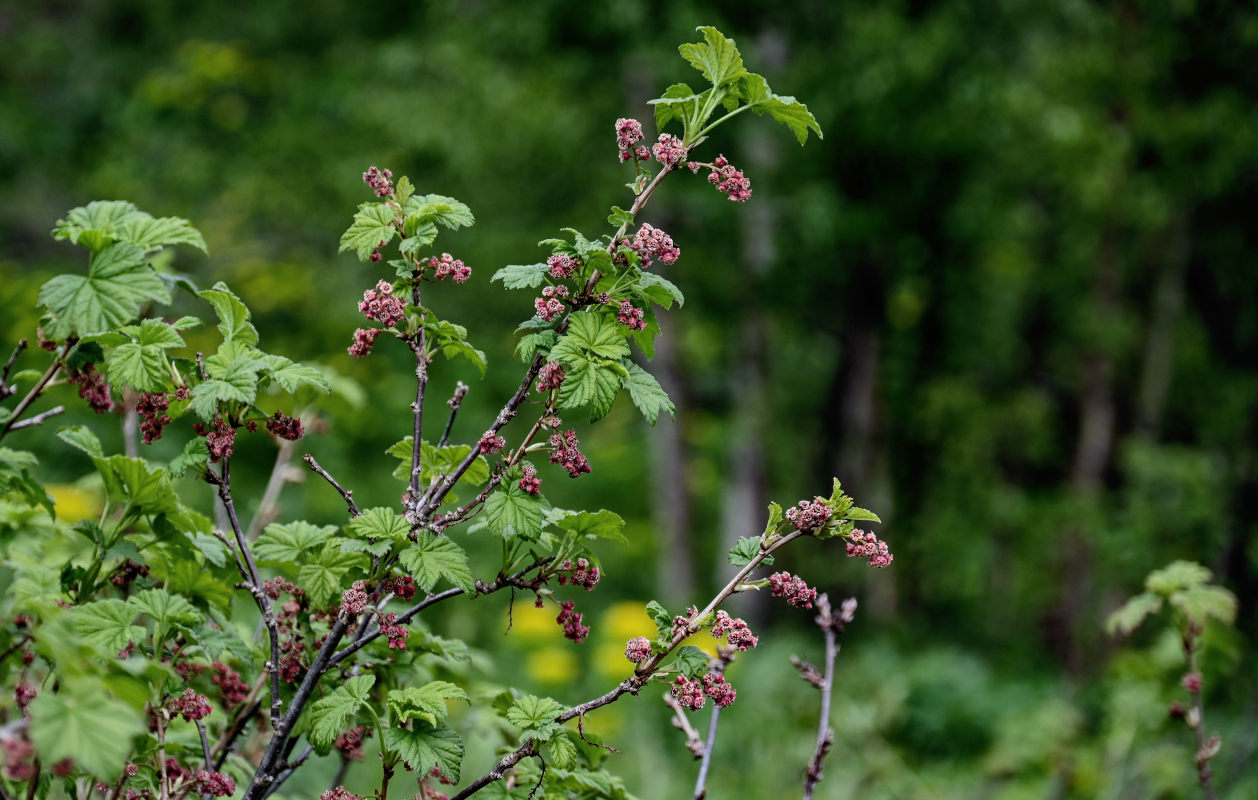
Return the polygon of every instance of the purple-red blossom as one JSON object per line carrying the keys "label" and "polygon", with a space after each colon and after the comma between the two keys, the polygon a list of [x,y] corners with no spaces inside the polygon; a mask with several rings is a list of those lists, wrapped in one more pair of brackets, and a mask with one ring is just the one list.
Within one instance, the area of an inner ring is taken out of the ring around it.
{"label": "purple-red blossom", "polygon": [[804,531],[814,530],[824,525],[833,513],[830,507],[822,497],[816,496],[813,501],[799,501],[797,507],[788,508],[785,513],[786,518],[793,523],[797,530]]}
{"label": "purple-red blossom", "polygon": [[249,687],[241,678],[240,674],[217,660],[211,666],[212,673],[211,678],[212,683],[219,687],[224,707],[229,710],[241,704],[249,694]]}
{"label": "purple-red blossom", "polygon": [[165,413],[169,406],[170,401],[166,393],[141,393],[136,400],[136,412],[142,419],[139,426],[145,444],[149,444],[153,441],[161,438],[164,427],[171,423],[171,418]]}
{"label": "purple-red blossom", "polygon": [[542,296],[535,299],[535,307],[537,315],[545,321],[551,321],[564,311],[564,305],[560,298],[568,297],[569,293],[568,287],[562,285],[555,287],[547,286],[542,289]]}
{"label": "purple-red blossom", "polygon": [[494,434],[492,431],[487,431],[478,442],[479,453],[487,455],[499,452],[505,446],[506,441],[503,436]]}
{"label": "purple-red blossom", "polygon": [[[721,192],[727,195],[732,202],[746,202],[751,196],[750,182],[743,173],[727,161],[723,155],[717,157],[712,165],[707,180]],[[696,167],[691,171],[697,171]]]}
{"label": "purple-red blossom", "polygon": [[810,588],[802,578],[783,571],[775,573],[769,576],[771,592],[774,597],[784,597],[789,605],[800,608],[811,609],[818,593],[814,588]]}
{"label": "purple-red blossom", "polygon": [[895,557],[890,552],[887,543],[879,540],[874,533],[857,529],[852,532],[849,540],[846,544],[846,552],[849,557],[863,557],[869,559],[868,566],[882,568],[890,565]]}
{"label": "purple-red blossom", "polygon": [[544,393],[560,387],[566,377],[563,368],[559,362],[552,360],[544,364],[540,369],[538,373],[538,380],[535,387],[538,392]]}
{"label": "purple-red blossom", "polygon": [[629,639],[626,645],[625,656],[631,662],[636,664],[645,662],[650,658],[652,650],[650,641],[645,635]]}
{"label": "purple-red blossom", "polygon": [[578,558],[574,565],[572,559],[567,559],[556,569],[560,586],[569,583],[574,586],[579,586],[588,591],[593,590],[600,581],[601,575],[599,567],[591,565],[587,558]]}
{"label": "purple-red blossom", "polygon": [[295,417],[289,417],[277,410],[273,418],[267,419],[266,426],[268,431],[280,438],[292,441],[302,438],[304,432],[300,420]]}
{"label": "purple-red blossom", "polygon": [[338,786],[333,789],[326,791],[320,795],[320,800],[362,800],[362,796],[350,793],[342,786]]}
{"label": "purple-red blossom", "polygon": [[619,118],[616,123],[617,143],[619,151],[619,158],[622,163],[635,156],[639,148],[633,147],[644,138],[641,123],[635,119],[625,118]]}
{"label": "purple-red blossom", "polygon": [[736,691],[732,685],[728,684],[723,674],[711,671],[701,676],[705,694],[713,700],[718,707],[727,707],[733,703],[736,697]]}
{"label": "purple-red blossom", "polygon": [[569,429],[560,434],[552,434],[549,438],[549,443],[552,449],[550,456],[550,463],[560,465],[574,478],[591,471],[588,461],[578,448],[579,442],[574,430]]}
{"label": "purple-red blossom", "polygon": [[688,150],[684,145],[681,139],[668,133],[663,133],[659,135],[657,143],[652,146],[652,152],[658,162],[667,167],[672,168],[685,161]]}
{"label": "purple-red blossom", "polygon": [[356,616],[363,613],[366,609],[369,599],[365,589],[365,581],[355,581],[350,588],[343,592],[343,601],[340,607],[340,613],[345,616]]}
{"label": "purple-red blossom", "polygon": [[360,725],[341,734],[337,739],[334,746],[344,758],[354,761],[363,761],[363,748],[364,739],[371,735],[372,729],[365,725]]}
{"label": "purple-red blossom", "polygon": [[725,638],[730,646],[738,650],[743,651],[753,648],[758,644],[758,639],[752,632],[745,621],[740,618],[732,618],[726,611],[716,611],[716,620],[711,631],[713,637],[719,639]]}
{"label": "purple-red blossom", "polygon": [[387,327],[391,327],[404,320],[404,311],[408,301],[402,296],[394,294],[393,285],[381,279],[374,290],[370,289],[364,292],[363,299],[357,306],[366,319],[378,322]]}
{"label": "purple-red blossom", "polygon": [[25,712],[30,704],[37,695],[37,689],[33,686],[24,682],[19,684],[15,687],[14,694],[14,699],[16,704],[21,711]]}
{"label": "purple-red blossom", "polygon": [[680,257],[680,251],[669,234],[644,222],[635,233],[631,241],[622,240],[622,244],[626,244],[639,255],[641,266],[645,268],[651,264],[653,259],[657,258],[665,264],[673,264]]}
{"label": "purple-red blossom", "polygon": [[372,328],[366,329],[359,329],[355,330],[353,343],[347,350],[352,357],[359,358],[365,357],[370,354],[375,341],[381,332],[381,330]]}
{"label": "purple-red blossom", "polygon": [[550,273],[553,278],[560,279],[564,279],[572,277],[581,265],[580,261],[565,253],[556,253],[549,257],[546,263],[550,269]]}
{"label": "purple-red blossom", "polygon": [[180,696],[172,697],[168,702],[168,706],[172,713],[178,714],[186,721],[200,720],[210,715],[212,709],[206,697],[199,694],[191,688],[187,688]]}
{"label": "purple-red blossom", "polygon": [[235,784],[233,779],[225,773],[213,772],[202,769],[197,774],[198,790],[200,794],[214,796],[229,796],[235,793]]}
{"label": "purple-red blossom", "polygon": [[98,414],[105,413],[113,409],[110,386],[106,381],[103,375],[96,371],[96,364],[88,363],[79,371],[71,371],[67,378],[68,383],[78,386],[78,395],[85,400],[93,411]]}
{"label": "purple-red blossom", "polygon": [[381,170],[373,165],[367,171],[363,173],[363,179],[366,184],[374,190],[377,196],[383,197],[392,195],[394,190],[391,171],[387,169]]}
{"label": "purple-red blossom", "polygon": [[574,601],[565,601],[561,604],[561,611],[555,621],[563,627],[563,635],[576,643],[582,643],[590,632],[589,627],[582,624],[582,614],[574,611]]}
{"label": "purple-red blossom", "polygon": [[1195,672],[1191,672],[1184,675],[1181,682],[1183,687],[1191,694],[1197,694],[1201,692],[1202,686],[1202,677],[1200,673]]}
{"label": "purple-red blossom", "polygon": [[443,280],[449,277],[456,283],[464,283],[470,278],[471,270],[462,260],[453,258],[450,253],[444,253],[439,257],[434,257],[429,260],[429,266],[434,269],[435,280]]}
{"label": "purple-red blossom", "polygon": [[397,615],[393,613],[386,613],[380,623],[380,630],[388,641],[388,648],[401,650],[406,648],[406,641],[409,636],[409,630],[403,625],[397,624]]}
{"label": "purple-red blossom", "polygon": [[385,580],[382,585],[382,591],[393,594],[400,599],[404,601],[410,601],[415,595],[417,588],[414,578],[408,575],[399,575]]}
{"label": "purple-red blossom", "polygon": [[641,330],[645,328],[644,313],[643,309],[637,308],[627,299],[622,299],[619,303],[618,322],[632,330]]}
{"label": "purple-red blossom", "polygon": [[[237,430],[229,424],[224,418],[220,416],[215,418],[213,431],[204,432],[208,449],[211,463],[218,463],[222,458],[232,455]],[[199,424],[194,429],[200,428],[199,433],[204,431],[204,427]]]}
{"label": "purple-red blossom", "polygon": [[669,691],[677,701],[679,705],[691,711],[697,711],[703,708],[706,702],[703,683],[698,679],[692,679],[682,675],[678,675]]}
{"label": "purple-red blossom", "polygon": [[530,464],[525,464],[522,469],[523,473],[523,477],[519,480],[518,484],[523,491],[530,494],[536,495],[540,493],[540,489],[541,479],[536,476],[536,468]]}

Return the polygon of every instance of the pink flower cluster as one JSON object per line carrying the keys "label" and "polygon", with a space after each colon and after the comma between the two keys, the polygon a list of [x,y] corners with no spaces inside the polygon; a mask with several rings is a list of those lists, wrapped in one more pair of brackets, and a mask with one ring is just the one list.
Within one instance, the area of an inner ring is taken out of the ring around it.
{"label": "pink flower cluster", "polygon": [[493,454],[499,452],[505,446],[506,441],[503,436],[494,434],[492,431],[487,431],[478,442],[478,449],[481,454]]}
{"label": "pink flower cluster", "polygon": [[169,406],[170,401],[167,394],[160,393],[141,393],[136,401],[136,411],[142,418],[139,427],[146,445],[162,437],[163,428],[171,422],[171,418],[165,413]]}
{"label": "pink flower cluster", "polygon": [[652,651],[650,640],[644,636],[640,636],[629,640],[626,645],[625,656],[631,662],[636,664],[645,662],[651,657]]}
{"label": "pink flower cluster", "polygon": [[1199,694],[1202,689],[1202,674],[1195,672],[1189,672],[1184,675],[1181,681],[1182,686],[1191,694]]}
{"label": "pink flower cluster", "polygon": [[219,687],[224,706],[229,710],[241,704],[249,693],[249,687],[241,678],[240,674],[219,661],[215,661],[211,666],[212,673],[211,678],[212,683]]}
{"label": "pink flower cluster", "polygon": [[589,627],[582,625],[582,614],[574,611],[574,601],[565,601],[561,604],[561,611],[555,621],[562,626],[565,637],[577,643],[583,642],[590,632]]}
{"label": "pink flower cluster", "polygon": [[552,360],[542,366],[538,373],[538,381],[535,386],[536,390],[543,393],[559,388],[566,376],[564,371],[559,362]]}
{"label": "pink flower cluster", "polygon": [[211,462],[216,463],[233,453],[236,434],[236,429],[220,416],[214,419],[214,428],[211,432],[202,423],[194,424],[194,431],[199,435],[205,436]]}
{"label": "pink flower cluster", "polygon": [[21,711],[25,712],[38,693],[35,687],[26,683],[20,683],[15,687],[14,698],[16,704]]}
{"label": "pink flower cluster", "polygon": [[388,641],[388,648],[402,650],[406,648],[406,641],[409,636],[409,630],[403,625],[397,624],[397,615],[393,613],[386,613],[380,623],[381,631]]}
{"label": "pink flower cluster", "polygon": [[68,383],[79,386],[78,393],[95,413],[100,414],[110,411],[113,407],[110,387],[101,373],[97,372],[95,364],[89,363],[80,371],[71,371],[67,379]]}
{"label": "pink flower cluster", "polygon": [[637,144],[643,140],[642,124],[635,119],[619,118],[616,123],[617,140],[620,161],[623,163],[632,157],[638,160],[646,160],[651,156],[645,145]]}
{"label": "pink flower cluster", "polygon": [[235,782],[227,773],[213,772],[202,769],[197,774],[198,791],[201,795],[220,796],[229,796],[235,793]]}
{"label": "pink flower cluster", "polygon": [[377,196],[383,197],[392,195],[394,190],[391,171],[387,169],[381,170],[373,165],[363,175],[363,179],[366,184],[374,190]]}
{"label": "pink flower cluster", "polygon": [[707,181],[717,187],[718,191],[728,195],[730,200],[736,202],[745,202],[751,197],[750,181],[745,176],[743,172],[732,165],[721,155],[716,158],[713,164],[708,165],[690,161],[687,165],[690,170],[697,173],[698,169],[703,166],[708,166],[710,170]]}
{"label": "pink flower cluster", "polygon": [[706,702],[703,685],[700,680],[688,678],[683,675],[678,675],[669,691],[682,707],[692,711],[702,710]]}
{"label": "pink flower cluster", "polygon": [[809,587],[803,579],[798,576],[782,571],[769,576],[771,592],[774,597],[784,597],[789,605],[800,608],[811,609],[818,592],[813,588]]}
{"label": "pink flower cluster", "polygon": [[599,567],[591,565],[587,558],[578,558],[574,564],[571,559],[565,560],[557,570],[559,585],[570,583],[574,586],[579,586],[588,591],[593,590],[599,582],[601,575]]}
{"label": "pink flower cluster", "polygon": [[340,613],[345,616],[355,616],[363,613],[366,609],[369,599],[365,589],[365,582],[356,580],[351,587],[343,592],[343,601],[340,607]]}
{"label": "pink flower cluster", "polygon": [[292,441],[302,438],[304,432],[300,420],[295,417],[289,417],[276,410],[274,417],[267,420],[266,425],[268,431],[280,438]]}
{"label": "pink flower cluster", "polygon": [[543,288],[541,297],[535,299],[535,307],[537,315],[545,321],[551,321],[564,311],[564,305],[560,299],[569,295],[569,291],[566,286],[548,287]]}
{"label": "pink flower cluster", "polygon": [[574,430],[569,429],[560,434],[552,434],[549,438],[549,443],[552,449],[550,456],[550,463],[560,465],[574,478],[591,471],[588,460],[578,449],[579,441]]}
{"label": "pink flower cluster", "polygon": [[199,720],[209,716],[212,710],[207,698],[191,688],[184,690],[181,696],[173,697],[168,701],[168,706],[172,713],[182,716],[185,721]]}
{"label": "pink flower cluster", "polygon": [[452,278],[455,283],[465,283],[471,275],[471,269],[465,265],[462,260],[453,258],[450,253],[444,253],[439,257],[434,257],[429,260],[429,266],[434,269],[435,280],[443,280],[448,277]]}
{"label": "pink flower cluster", "polygon": [[641,330],[645,328],[646,324],[644,320],[644,310],[636,307],[627,299],[622,299],[619,303],[619,309],[617,318],[619,323],[626,326],[631,330]]}
{"label": "pink flower cluster", "polygon": [[739,618],[732,618],[726,611],[716,611],[716,620],[711,630],[712,637],[719,639],[725,638],[730,646],[738,650],[743,651],[753,648],[758,644],[758,639],[751,631],[745,621]]}
{"label": "pink flower cluster", "polygon": [[362,800],[362,796],[351,793],[342,786],[338,786],[333,789],[323,792],[320,796],[320,800]]}
{"label": "pink flower cluster", "polygon": [[375,341],[381,332],[379,329],[357,329],[354,334],[354,342],[347,350],[352,357],[359,358],[365,357],[370,354]]}
{"label": "pink flower cluster", "polygon": [[387,327],[392,327],[404,319],[404,310],[407,304],[406,299],[393,293],[393,285],[381,279],[374,290],[369,289],[364,294],[363,299],[358,305],[360,312],[369,320],[376,321]]}
{"label": "pink flower cluster", "polygon": [[333,746],[337,749],[345,759],[353,761],[362,761],[364,756],[363,751],[363,745],[365,738],[371,734],[371,727],[361,725],[350,729],[339,736]]}
{"label": "pink flower cluster", "polygon": [[668,133],[663,133],[659,135],[657,143],[652,146],[652,152],[658,162],[671,169],[684,161],[688,152],[681,139]]}
{"label": "pink flower cluster", "polygon": [[656,257],[665,264],[673,264],[680,255],[680,250],[675,245],[670,235],[665,232],[644,222],[636,232],[632,240],[622,239],[621,244],[627,246],[638,254],[641,266],[646,269]]}
{"label": "pink flower cluster", "polygon": [[824,525],[832,514],[832,510],[823,498],[816,496],[813,501],[799,501],[798,506],[787,509],[785,513],[786,518],[793,523],[797,530],[804,531],[814,530]]}
{"label": "pink flower cluster", "polygon": [[414,578],[408,575],[401,575],[388,578],[382,583],[381,588],[383,592],[393,594],[400,599],[404,601],[409,601],[415,596],[417,588]]}
{"label": "pink flower cluster", "polygon": [[849,540],[846,544],[846,552],[849,557],[863,557],[869,559],[868,566],[882,568],[890,565],[894,557],[889,551],[888,545],[883,541],[879,541],[874,533],[857,529],[852,532]]}
{"label": "pink flower cluster", "polygon": [[525,464],[523,468],[523,477],[517,482],[521,489],[527,493],[535,495],[540,494],[540,489],[541,479],[536,476],[536,468],[530,464]]}
{"label": "pink flower cluster", "polygon": [[548,258],[546,262],[550,269],[550,273],[553,278],[560,279],[566,279],[572,277],[581,265],[580,261],[565,253],[556,253]]}
{"label": "pink flower cluster", "polygon": [[726,680],[723,674],[714,671],[710,671],[701,677],[705,693],[708,697],[712,698],[717,706],[722,708],[727,707],[733,703],[736,697],[736,690]]}

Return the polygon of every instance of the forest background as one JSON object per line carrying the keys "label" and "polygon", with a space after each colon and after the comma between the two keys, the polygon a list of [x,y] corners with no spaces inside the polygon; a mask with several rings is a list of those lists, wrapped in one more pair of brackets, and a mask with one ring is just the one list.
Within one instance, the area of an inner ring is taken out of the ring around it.
{"label": "forest background", "polygon": [[[211,257],[179,252],[175,266],[202,287],[223,278],[250,304],[272,350],[338,374],[336,393],[312,410],[322,431],[297,443],[352,483],[363,506],[398,502],[385,449],[407,431],[413,377],[400,352],[353,362],[346,353],[368,277],[336,244],[371,163],[413,176],[422,191],[455,195],[471,205],[480,224],[456,243],[479,288],[450,296],[451,310],[491,358],[488,379],[460,366],[434,375],[435,394],[470,383],[463,422],[486,418],[513,388],[511,329],[530,299],[487,284],[498,266],[542,260],[536,240],[598,223],[630,173],[615,158],[613,120],[651,117],[644,101],[680,76],[674,47],[702,23],[721,27],[779,90],[809,103],[826,136],[801,150],[761,119],[713,143],[752,178],[753,201],[735,209],[702,181],[679,181],[656,200],[647,220],[667,228],[684,252],[669,274],[687,296],[685,321],[664,316],[654,369],[678,406],[677,418],[648,429],[625,400],[587,439],[594,474],[551,493],[625,515],[629,536],[590,605],[591,640],[574,646],[547,615],[517,603],[509,636],[506,597],[462,610],[447,624],[486,654],[477,664],[536,692],[574,701],[624,676],[623,641],[650,628],[640,601],[653,596],[679,606],[715,587],[734,539],[757,534],[765,502],[828,493],[830,475],[881,517],[896,563],[881,572],[805,547],[786,564],[835,597],[857,596],[859,615],[843,637],[833,715],[838,737],[818,796],[834,798],[1174,798],[1197,796],[1189,733],[1165,719],[1183,667],[1177,641],[1150,628],[1127,642],[1108,638],[1103,621],[1155,569],[1178,557],[1205,563],[1241,600],[1236,630],[1209,630],[1203,660],[1208,725],[1224,736],[1214,772],[1223,797],[1258,797],[1258,674],[1252,669],[1258,593],[1258,143],[1258,8],[1225,2],[800,2],[781,4],[619,2],[599,12],[581,3],[184,3],[131,1],[4,4],[0,23],[0,342],[33,334],[37,288],[50,275],[77,268],[78,254],[47,234],[66,209],[93,199],[128,199],[155,214],[185,216],[205,233]],[[733,665],[740,701],[724,715],[708,796],[794,797],[816,726],[816,692],[793,674],[789,654],[819,659],[820,639],[807,614],[750,600],[740,611],[775,626],[764,647]],[[695,768],[655,695],[604,710],[588,724],[627,754],[612,766],[640,797],[684,796]],[[40,474],[56,483],[60,514],[93,514],[100,505],[81,465],[46,437]],[[340,497],[309,481],[285,489],[284,517],[339,522]],[[233,464],[245,503],[257,501],[276,454],[262,442],[247,442]],[[66,415],[118,441],[118,420]]]}

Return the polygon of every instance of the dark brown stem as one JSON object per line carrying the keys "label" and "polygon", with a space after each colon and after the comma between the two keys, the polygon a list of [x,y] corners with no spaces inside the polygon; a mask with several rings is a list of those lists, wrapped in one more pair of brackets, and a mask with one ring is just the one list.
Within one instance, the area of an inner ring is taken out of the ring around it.
{"label": "dark brown stem", "polygon": [[347,504],[348,509],[352,517],[358,517],[361,513],[353,499],[353,492],[345,489],[323,468],[322,468],[311,454],[305,454],[304,460],[311,470],[323,477],[344,499]]}
{"label": "dark brown stem", "polygon": [[522,442],[513,452],[506,464],[492,474],[485,487],[470,501],[464,506],[446,515],[441,521],[439,528],[444,530],[469,519],[473,511],[487,499],[489,494],[500,484],[507,471],[521,460],[526,450],[540,429],[543,421],[554,412],[552,405],[548,402],[542,414],[534,424]]}
{"label": "dark brown stem", "polygon": [[2,653],[0,653],[0,664],[24,645],[33,638],[29,633],[25,635],[18,641],[13,644]]}
{"label": "dark brown stem", "polygon": [[462,402],[468,391],[468,386],[460,381],[459,381],[451,398],[446,402],[451,410],[444,430],[442,436],[437,445],[438,449],[445,447],[448,443],[454,422]]}
{"label": "dark brown stem", "polygon": [[11,373],[12,369],[21,353],[28,345],[27,339],[20,339],[8,360],[0,373],[0,400],[6,399],[16,393],[16,389],[8,385],[8,379]]}
{"label": "dark brown stem", "polygon": [[[422,440],[422,429],[425,394],[428,377],[428,355],[426,351],[426,339],[423,316],[421,315],[419,329],[414,338],[408,341],[415,356],[416,368],[416,398],[412,406],[414,423],[413,430],[413,440],[412,465],[409,484],[410,498],[417,498],[420,493],[420,483]],[[416,274],[412,292],[412,302],[416,308],[420,308],[420,294],[418,274]]]}
{"label": "dark brown stem", "polygon": [[239,522],[234,505],[230,484],[230,456],[224,456],[216,483],[220,501],[226,513],[235,538],[238,550],[246,568],[245,580],[246,586],[254,598],[263,617],[270,641],[271,658],[267,668],[270,675],[271,692],[270,705],[270,717],[273,728],[278,726],[282,707],[279,670],[280,652],[278,626],[270,600],[265,593],[261,576]]}
{"label": "dark brown stem", "polygon": [[824,676],[819,684],[822,696],[819,723],[815,749],[805,771],[803,800],[811,800],[817,784],[822,779],[823,761],[832,746],[834,734],[829,724],[834,678],[834,666],[838,650],[837,635],[851,619],[855,604],[854,600],[847,601],[837,615],[832,609],[827,594],[821,594],[817,600],[818,614],[815,621],[824,634],[825,644]]}
{"label": "dark brown stem", "polygon": [[387,800],[389,784],[394,772],[394,767],[386,762],[383,767],[380,789],[378,795],[378,800]]}
{"label": "dark brown stem", "polygon": [[[28,786],[26,800],[35,800],[39,783],[40,774],[42,767],[41,761],[37,755],[33,762],[33,773]],[[164,766],[163,768],[163,777],[164,775]]]}
{"label": "dark brown stem", "polygon": [[77,339],[73,337],[67,340],[60,353],[37,382],[18,404],[14,409],[9,419],[0,428],[0,440],[15,427],[21,414],[36,400],[50,381],[63,366],[65,357]]}
{"label": "dark brown stem", "polygon": [[[1206,737],[1202,696],[1204,688],[1199,686],[1196,691],[1192,691],[1192,706],[1189,712],[1189,727],[1193,730],[1196,744],[1195,762],[1201,787],[1207,800],[1216,800],[1212,775],[1209,765],[1210,759],[1217,753],[1218,747],[1217,737]],[[1186,658],[1187,673],[1198,675],[1196,660],[1196,638],[1191,631],[1183,636],[1183,646]]]}
{"label": "dark brown stem", "polygon": [[[220,770],[237,738],[243,733],[249,722],[261,709],[261,701],[256,699],[248,700],[241,706],[241,712],[237,715],[224,735],[216,745],[213,752],[215,753],[214,770]],[[262,684],[260,682],[256,688],[259,692]]]}
{"label": "dark brown stem", "polygon": [[203,723],[199,718],[194,721],[199,734],[202,746],[205,766],[207,771],[213,771],[213,759],[206,729]]}

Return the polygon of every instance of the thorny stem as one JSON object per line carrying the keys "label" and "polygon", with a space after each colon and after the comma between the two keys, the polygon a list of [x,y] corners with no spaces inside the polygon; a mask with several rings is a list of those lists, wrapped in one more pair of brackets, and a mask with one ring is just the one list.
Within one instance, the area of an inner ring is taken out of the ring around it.
{"label": "thorny stem", "polygon": [[[625,694],[636,694],[650,681],[659,665],[688,637],[698,631],[700,622],[715,608],[735,591],[749,573],[759,566],[765,557],[789,542],[804,535],[805,531],[794,531],[762,545],[762,550],[722,588],[704,610],[690,616],[686,626],[676,633],[666,649],[638,667],[632,675],[601,696],[572,707],[556,716],[553,721],[560,724],[616,701]],[[485,786],[500,779],[523,758],[536,754],[535,742],[531,739],[503,757],[487,772],[459,793],[452,796],[449,800],[464,800]]]}
{"label": "thorny stem", "polygon": [[836,616],[833,612],[827,594],[822,594],[817,599],[818,614],[815,621],[823,632],[825,643],[824,677],[820,687],[822,695],[818,732],[814,753],[806,767],[803,800],[811,800],[817,783],[822,779],[822,761],[833,744],[833,731],[830,726],[831,703],[834,678],[834,664],[838,652],[837,633],[843,629],[844,621],[842,614]]}
{"label": "thorny stem", "polygon": [[[14,409],[10,417],[0,428],[0,440],[13,429],[22,413],[35,401],[59,370],[63,368],[65,358],[72,346],[77,342],[77,338],[72,337],[67,340],[60,353],[37,382],[18,404]],[[6,380],[10,366],[6,366],[4,376]],[[16,351],[10,362],[16,358]]]}
{"label": "thorny stem", "polygon": [[303,459],[310,469],[325,479],[344,499],[347,504],[350,513],[352,517],[360,516],[361,512],[354,502],[352,490],[345,490],[325,469],[321,467],[312,455],[306,454]]}

